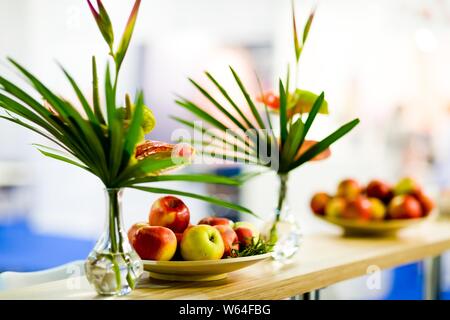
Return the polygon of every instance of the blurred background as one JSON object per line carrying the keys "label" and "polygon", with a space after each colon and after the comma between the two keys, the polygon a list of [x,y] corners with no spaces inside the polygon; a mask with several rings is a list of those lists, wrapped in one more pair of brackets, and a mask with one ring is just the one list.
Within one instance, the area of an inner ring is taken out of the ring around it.
{"label": "blurred background", "polygon": [[[377,0],[324,0],[320,1],[296,1],[297,23],[302,26],[313,6],[318,3],[317,13],[301,60],[299,83],[301,88],[317,92],[325,91],[331,115],[319,119],[311,134],[318,140],[340,124],[358,116],[362,123],[348,136],[333,146],[333,156],[326,161],[306,165],[292,174],[289,191],[290,204],[302,221],[304,233],[336,229],[313,219],[308,206],[311,195],[320,190],[333,192],[339,180],[352,176],[365,183],[374,177],[393,182],[405,175],[414,176],[437,201],[443,214],[449,210],[450,184],[450,0]],[[179,126],[168,116],[184,112],[173,101],[176,93],[194,99],[201,99],[186,79],[189,75],[203,84],[202,71],[209,70],[232,91],[236,89],[228,69],[231,64],[242,77],[243,82],[257,94],[256,71],[266,89],[272,88],[293,58],[290,1],[260,0],[145,0],[142,4],[133,39],[123,69],[120,92],[133,92],[140,87],[144,90],[147,104],[155,113],[158,123],[148,138],[169,141]],[[104,198],[100,182],[76,168],[42,157],[30,144],[43,142],[42,138],[4,121],[0,124],[0,270],[30,271],[47,268],[73,260],[85,258],[101,232],[105,223]],[[21,0],[0,0],[0,74],[15,78],[4,57],[12,56],[36,74],[52,88],[70,100],[76,98],[54,61],[62,63],[77,80],[86,93],[90,91],[90,57],[95,54],[101,67],[105,65],[107,49],[85,2],[79,0],[41,1]],[[367,290],[364,279],[358,279],[325,289],[324,296],[330,298],[421,299],[423,266],[418,263],[384,272],[384,284],[380,290]],[[225,199],[239,201],[267,218],[272,214],[277,193],[275,176],[265,175],[252,180],[240,190],[177,184],[177,188],[212,193]],[[125,194],[124,215],[126,228],[138,220],[146,220],[150,205],[158,197],[127,190]],[[104,0],[118,35],[122,31],[133,1]],[[194,200],[186,199],[195,223],[202,216],[218,214],[236,217],[237,213],[224,211]],[[244,169],[238,166],[194,167],[188,170],[208,170],[230,175]],[[443,290],[450,291],[450,259],[444,256]]]}

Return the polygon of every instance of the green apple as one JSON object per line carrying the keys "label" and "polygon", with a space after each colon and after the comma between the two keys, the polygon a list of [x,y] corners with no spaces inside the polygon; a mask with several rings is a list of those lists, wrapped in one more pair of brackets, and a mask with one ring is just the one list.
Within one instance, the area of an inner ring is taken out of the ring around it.
{"label": "green apple", "polygon": [[406,177],[398,181],[394,188],[394,194],[396,195],[411,194],[418,191],[420,189],[416,181],[410,177]]}
{"label": "green apple", "polygon": [[258,242],[260,234],[259,230],[252,224],[248,222],[242,221],[238,222],[236,222],[233,227],[233,229],[237,235],[241,246],[246,247],[252,244],[253,243],[254,244]]}
{"label": "green apple", "polygon": [[217,260],[221,259],[224,253],[224,243],[219,230],[212,226],[208,225],[195,225],[188,228],[184,231],[180,246],[181,248],[181,254],[184,260],[192,261],[201,260]]}

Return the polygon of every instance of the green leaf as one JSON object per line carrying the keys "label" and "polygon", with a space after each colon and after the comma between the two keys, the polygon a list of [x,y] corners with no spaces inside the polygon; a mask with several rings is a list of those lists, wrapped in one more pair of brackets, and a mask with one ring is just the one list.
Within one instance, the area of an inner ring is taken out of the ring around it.
{"label": "green leaf", "polygon": [[293,32],[293,37],[295,53],[297,64],[298,62],[301,54],[302,48],[302,47],[299,42],[297,28],[296,23],[295,12],[294,3],[292,0],[292,14]]}
{"label": "green leaf", "polygon": [[69,73],[60,65],[60,67],[68,80],[71,84],[83,108],[88,118],[92,123],[97,124],[98,124],[97,118],[95,116],[92,109],[87,100],[84,96],[79,87],[75,81]]}
{"label": "green leaf", "polygon": [[218,120],[192,102],[184,99],[182,100],[176,100],[175,102],[179,105],[190,111],[190,112],[194,114],[198,117],[204,120],[208,123],[221,130],[222,131],[226,132],[228,128]]}
{"label": "green leaf", "polygon": [[189,80],[206,98],[223,114],[242,130],[245,132],[247,127],[240,122],[229,112],[215,99],[202,87],[196,82],[193,79],[189,78]]}
{"label": "green leaf", "polygon": [[19,119],[0,115],[0,118],[4,119],[11,122],[19,125],[34,132],[51,141],[63,148],[65,150],[69,152],[71,152],[71,150],[69,149],[59,141],[57,140],[53,137],[40,130],[39,129],[28,124],[24,122]]}
{"label": "green leaf", "polygon": [[142,187],[132,186],[131,188],[147,192],[161,194],[169,194],[188,197],[200,200],[214,204],[219,206],[246,213],[254,216],[260,218],[250,210],[242,206],[227,202],[217,198],[186,192],[169,189],[162,188],[146,187]]}
{"label": "green leaf", "polygon": [[124,130],[123,123],[120,119],[114,118],[109,126],[110,131],[110,147],[109,164],[111,177],[115,177],[118,173],[121,165],[122,164],[124,140]]}
{"label": "green leaf", "polygon": [[116,101],[115,92],[113,88],[113,85],[111,81],[111,75],[110,71],[109,62],[107,65],[105,79],[105,92],[106,98],[107,112],[108,124],[111,125],[116,117]]}
{"label": "green leaf", "polygon": [[240,185],[241,185],[252,179],[258,176],[272,171],[270,170],[263,170],[265,171],[246,172],[232,177],[232,179],[238,180]]}
{"label": "green leaf", "polygon": [[301,118],[298,118],[292,125],[284,145],[281,152],[281,167],[280,169],[284,170],[288,168],[290,164],[294,159],[301,145],[304,131],[304,125]]}
{"label": "green leaf", "polygon": [[295,168],[312,159],[316,156],[324,151],[332,144],[341,138],[349,132],[360,122],[359,119],[355,119],[344,125],[324,139],[313,146],[301,155],[299,159],[294,162],[290,167],[289,170],[295,169]]}
{"label": "green leaf", "polygon": [[310,14],[308,18],[307,23],[305,25],[303,32],[303,37],[302,42],[303,40],[303,45],[305,44],[311,27],[315,14],[315,10],[313,10]]}
{"label": "green leaf", "polygon": [[287,138],[288,133],[287,128],[287,103],[286,94],[281,78],[279,81],[280,108],[280,132],[281,146],[282,148]]}
{"label": "green leaf", "polygon": [[255,105],[246,89],[241,80],[237,74],[231,66],[230,65],[230,69],[232,73],[234,78],[238,85],[247,103],[250,108],[252,113],[261,129],[265,129],[265,125]]}
{"label": "green leaf", "polygon": [[117,68],[118,71],[122,63],[128,48],[133,32],[137,17],[141,0],[136,0],[130,15],[126,26],[122,36],[119,46],[115,55],[115,59]]}
{"label": "green leaf", "polygon": [[304,132],[303,137],[307,137],[306,136],[313,123],[315,119],[317,114],[323,106],[325,100],[324,99],[324,92],[322,92],[317,98],[314,103],[309,114],[307,119],[305,123],[305,128]]}
{"label": "green leaf", "polygon": [[190,161],[186,159],[178,157],[172,157],[172,152],[161,152],[147,157],[144,159],[138,161],[133,165],[128,166],[117,178],[114,184],[119,185],[125,183],[125,182],[138,177],[142,177],[146,175],[156,175],[161,171],[181,165],[186,164]]}
{"label": "green leaf", "polygon": [[254,126],[245,115],[233,100],[227,92],[218,82],[209,72],[204,72],[207,76],[214,84],[219,90],[222,94],[233,107],[239,115],[245,122],[247,127],[250,128],[254,127]]}
{"label": "green leaf", "polygon": [[73,159],[74,161],[78,160],[73,153],[69,151],[67,152],[54,148],[44,145],[36,143],[33,143],[32,145],[39,149],[43,149],[48,151],[49,152],[62,155],[63,156],[70,159],[71,157],[75,158]]}
{"label": "green leaf", "polygon": [[186,126],[191,128],[195,131],[197,131],[201,133],[209,138],[222,142],[227,146],[233,149],[233,150],[237,150],[245,154],[254,156],[256,154],[253,148],[246,146],[239,145],[228,140],[224,139],[224,137],[220,136],[217,135],[210,131],[205,128],[197,126],[193,122],[189,121],[173,116],[171,116],[172,119]]}
{"label": "green leaf", "polygon": [[[56,111],[63,122],[68,124],[59,124],[59,128],[64,132],[64,136],[71,140],[71,143],[73,147],[77,148],[77,153],[83,154],[83,156],[87,159],[86,163],[94,164],[98,162],[99,158],[104,173],[106,174],[104,149],[103,148],[101,142],[91,126],[69,102],[63,100],[50,91],[47,87],[34,76],[19,64],[9,57],[8,59],[31,83],[34,87]],[[51,117],[55,122],[57,118]]]}
{"label": "green leaf", "polygon": [[106,124],[101,110],[100,103],[99,93],[98,80],[97,68],[95,56],[92,56],[92,75],[93,81],[92,79],[93,87],[93,93],[92,91],[93,97],[93,102],[94,112],[97,118],[99,123],[104,124]]}
{"label": "green leaf", "polygon": [[127,132],[125,139],[124,149],[126,153],[127,157],[126,161],[128,162],[129,159],[134,153],[136,145],[139,141],[139,139],[141,132],[141,125],[143,121],[144,113],[144,108],[143,93],[139,92],[136,104],[132,115],[132,119]]}
{"label": "green leaf", "polygon": [[164,181],[186,181],[198,183],[207,183],[229,185],[238,185],[241,183],[234,179],[229,178],[221,176],[214,175],[208,174],[180,174],[176,175],[172,174],[173,175],[165,175],[153,176],[138,178],[130,181],[128,185],[133,185],[145,183]]}
{"label": "green leaf", "polygon": [[72,165],[79,167],[92,173],[92,171],[87,167],[80,163],[67,158],[63,156],[48,152],[45,151],[41,149],[37,148],[37,150],[45,156],[61,161],[65,162]]}

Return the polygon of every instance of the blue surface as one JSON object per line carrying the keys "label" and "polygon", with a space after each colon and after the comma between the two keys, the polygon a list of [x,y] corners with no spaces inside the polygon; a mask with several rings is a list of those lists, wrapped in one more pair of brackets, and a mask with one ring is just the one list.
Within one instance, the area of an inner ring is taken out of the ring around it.
{"label": "blue surface", "polygon": [[85,259],[94,246],[94,241],[85,240],[73,238],[57,236],[36,234],[30,229],[25,221],[21,221],[13,224],[4,225],[0,225],[0,272],[7,271],[35,271],[54,267],[74,260]]}
{"label": "blue surface", "polygon": [[421,263],[414,263],[399,267],[394,269],[392,289],[384,298],[386,300],[419,300],[423,299],[423,284],[424,278],[423,271]]}

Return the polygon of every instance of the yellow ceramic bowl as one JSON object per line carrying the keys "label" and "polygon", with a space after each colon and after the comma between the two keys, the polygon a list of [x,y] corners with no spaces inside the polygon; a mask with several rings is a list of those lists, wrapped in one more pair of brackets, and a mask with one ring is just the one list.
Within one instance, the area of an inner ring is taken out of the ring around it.
{"label": "yellow ceramic bowl", "polygon": [[150,277],[157,279],[176,281],[207,281],[223,279],[227,277],[227,273],[235,271],[249,266],[264,260],[270,257],[272,253],[267,253],[265,254],[236,258],[230,258],[218,260],[186,261],[163,261],[143,260],[144,269],[150,272]]}
{"label": "yellow ceramic bowl", "polygon": [[391,236],[396,234],[399,230],[422,223],[426,221],[430,220],[437,215],[433,212],[426,217],[411,219],[401,219],[377,221],[369,220],[362,220],[348,219],[315,215],[317,217],[332,224],[340,226],[344,231],[344,236]]}

